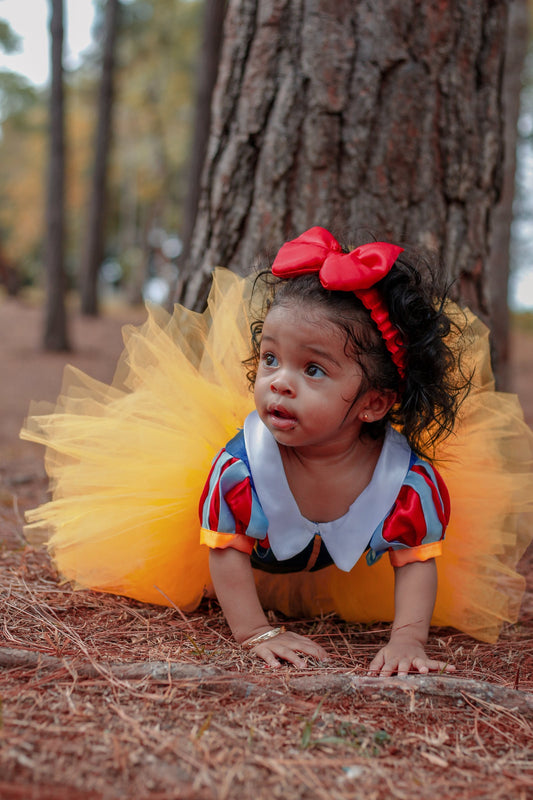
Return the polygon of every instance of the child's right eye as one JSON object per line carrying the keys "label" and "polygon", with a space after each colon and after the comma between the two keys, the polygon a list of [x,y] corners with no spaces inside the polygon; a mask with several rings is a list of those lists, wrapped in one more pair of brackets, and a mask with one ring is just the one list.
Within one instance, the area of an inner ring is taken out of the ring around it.
{"label": "child's right eye", "polygon": [[269,367],[276,366],[277,366],[277,359],[274,354],[266,352],[263,356],[263,361],[265,365]]}

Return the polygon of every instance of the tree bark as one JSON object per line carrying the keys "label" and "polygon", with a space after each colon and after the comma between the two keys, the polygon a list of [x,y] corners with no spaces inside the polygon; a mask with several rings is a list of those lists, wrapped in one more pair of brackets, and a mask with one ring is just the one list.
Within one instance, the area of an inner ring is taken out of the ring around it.
{"label": "tree bark", "polygon": [[375,236],[436,251],[455,284],[455,295],[486,318],[491,316],[485,282],[493,208],[498,199],[502,180],[502,72],[507,15],[507,0],[447,0],[441,3],[422,3],[415,0],[270,0],[229,0],[218,80],[213,100],[211,133],[190,255],[184,267],[185,280],[180,299],[193,308],[203,308],[211,269],[218,264],[239,272],[249,272],[258,254],[272,255],[286,239],[317,223],[329,228],[343,240]]}
{"label": "tree bark", "polygon": [[64,267],[64,215],[65,151],[64,116],[63,68],[62,62],[63,42],[63,0],[50,0],[51,69],[49,157],[49,163],[47,184],[46,229],[46,301],[43,345],[46,350],[55,351],[64,351],[69,350],[65,301],[66,281]]}
{"label": "tree bark", "polygon": [[98,314],[98,276],[105,249],[105,221],[106,199],[107,169],[111,138],[113,98],[113,83],[115,63],[115,46],[118,23],[119,0],[107,0],[105,9],[104,36],[102,55],[102,67],[98,103],[97,122],[95,142],[95,152],[91,193],[89,204],[88,223],[86,244],[82,255],[80,288],[82,313],[95,316]]}

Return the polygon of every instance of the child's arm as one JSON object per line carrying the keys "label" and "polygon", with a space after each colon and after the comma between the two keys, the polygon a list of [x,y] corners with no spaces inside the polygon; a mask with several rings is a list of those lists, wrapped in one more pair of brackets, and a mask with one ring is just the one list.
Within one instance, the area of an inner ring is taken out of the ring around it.
{"label": "child's arm", "polygon": [[[254,580],[249,555],[232,548],[211,549],[209,556],[210,572],[218,599],[228,623],[237,642],[242,644],[249,639],[272,629],[259,602]],[[270,666],[275,668],[280,666],[278,657],[299,667],[305,667],[305,662],[297,653],[304,653],[319,659],[327,658],[327,653],[322,647],[307,637],[288,631],[260,643],[253,647],[253,652],[264,660]]]}
{"label": "child's arm", "polygon": [[412,668],[421,673],[426,673],[432,670],[441,670],[452,671],[456,668],[445,663],[428,658],[424,649],[428,637],[430,622],[436,597],[437,583],[437,572],[434,559],[422,562],[414,562],[395,569],[395,615],[389,643],[381,649],[371,663],[369,670],[370,674],[387,677],[396,672],[400,676],[406,675]]}

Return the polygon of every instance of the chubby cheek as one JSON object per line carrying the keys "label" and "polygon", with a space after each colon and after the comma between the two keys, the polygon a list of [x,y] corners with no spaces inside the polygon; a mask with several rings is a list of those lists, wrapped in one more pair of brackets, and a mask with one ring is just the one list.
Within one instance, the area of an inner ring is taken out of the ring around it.
{"label": "chubby cheek", "polygon": [[347,401],[338,395],[327,395],[325,396],[314,396],[310,398],[307,406],[309,414],[315,418],[321,418],[324,422],[337,420],[337,423],[343,423],[346,419],[351,417],[351,401]]}
{"label": "chubby cheek", "polygon": [[254,387],[254,400],[257,407],[261,406],[264,403],[266,394],[268,389],[268,382],[265,381],[265,377],[258,372],[255,382]]}

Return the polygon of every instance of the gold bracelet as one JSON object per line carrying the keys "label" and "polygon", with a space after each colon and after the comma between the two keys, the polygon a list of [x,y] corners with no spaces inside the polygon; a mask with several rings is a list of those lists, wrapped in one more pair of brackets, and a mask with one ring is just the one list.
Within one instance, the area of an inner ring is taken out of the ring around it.
{"label": "gold bracelet", "polygon": [[252,637],[241,644],[241,647],[248,649],[252,648],[256,645],[275,637],[287,631],[284,625],[270,630]]}

